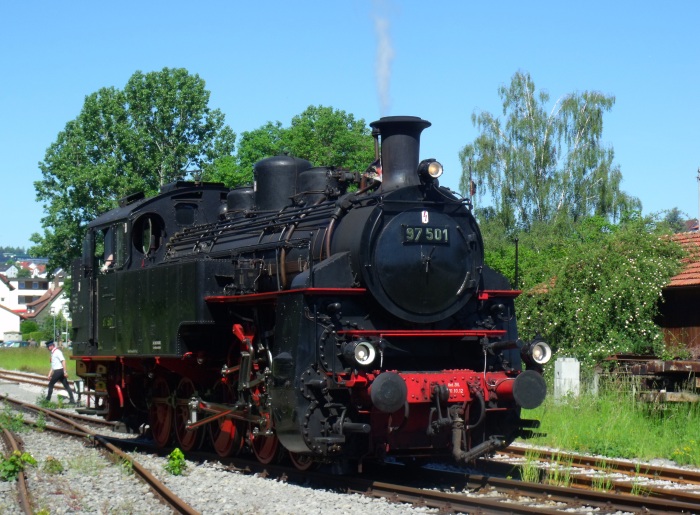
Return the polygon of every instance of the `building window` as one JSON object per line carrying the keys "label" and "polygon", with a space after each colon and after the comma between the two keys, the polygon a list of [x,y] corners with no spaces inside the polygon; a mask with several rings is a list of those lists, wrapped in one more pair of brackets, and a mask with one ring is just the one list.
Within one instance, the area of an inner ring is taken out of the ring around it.
{"label": "building window", "polygon": [[32,283],[32,288],[35,289],[39,289],[39,283],[35,281],[35,282]]}

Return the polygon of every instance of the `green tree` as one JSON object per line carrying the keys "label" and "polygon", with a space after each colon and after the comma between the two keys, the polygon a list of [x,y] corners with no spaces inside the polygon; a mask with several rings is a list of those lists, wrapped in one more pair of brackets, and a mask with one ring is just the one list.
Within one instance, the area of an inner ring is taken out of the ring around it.
{"label": "green tree", "polygon": [[324,165],[353,170],[365,170],[374,159],[373,141],[371,137],[371,131],[365,124],[363,119],[355,120],[354,116],[343,111],[321,106],[309,106],[304,112],[293,118],[289,130],[284,132],[282,138],[283,145],[294,155],[308,160],[318,165]]}
{"label": "green tree", "polygon": [[38,331],[39,327],[36,321],[32,320],[24,320],[20,322],[20,331],[23,335],[26,334]]}
{"label": "green tree", "polygon": [[549,222],[562,217],[577,220],[586,215],[599,215],[617,219],[627,210],[639,208],[639,201],[620,191],[621,174],[618,166],[613,164],[614,152],[602,144],[603,116],[614,105],[614,98],[598,92],[571,93],[557,100],[552,108],[548,110],[549,94],[543,91],[537,92],[529,73],[517,72],[512,78],[509,86],[500,87],[499,92],[503,105],[504,121],[487,112],[473,113],[472,122],[482,133],[459,152],[463,170],[460,187],[463,194],[469,190],[470,179],[478,182],[480,188],[490,192],[496,216],[506,230],[523,229],[528,230],[535,222]]}
{"label": "green tree", "polygon": [[686,227],[685,220],[689,218],[687,214],[682,212],[676,207],[672,208],[672,209],[665,212],[663,220],[669,227],[672,232],[677,233],[686,231]]}
{"label": "green tree", "polygon": [[243,132],[240,137],[234,162],[227,158],[216,162],[205,170],[205,179],[224,182],[227,186],[236,186],[253,182],[253,164],[262,159],[274,155],[287,154],[308,160],[317,165],[331,166],[352,170],[364,170],[374,159],[373,142],[370,129],[366,125],[363,119],[356,120],[353,115],[344,111],[322,106],[309,106],[304,112],[294,117],[289,127],[285,128],[279,121],[269,122],[255,130]]}
{"label": "green tree", "polygon": [[72,259],[79,254],[86,223],[99,214],[115,207],[118,199],[137,191],[154,194],[163,184],[195,174],[206,165],[233,153],[236,135],[224,123],[224,116],[219,110],[208,107],[210,93],[206,90],[204,81],[197,75],[190,75],[186,70],[165,68],[159,72],[143,73],[138,71],[129,80],[124,89],[104,88],[86,97],[82,110],[75,120],[69,121],[46,152],[45,158],[39,165],[43,178],[35,183],[37,200],[43,203],[45,215],[42,219],[43,235],[34,233],[30,240],[35,244],[30,250],[31,255],[49,257],[49,269],[68,268]]}
{"label": "green tree", "polygon": [[182,178],[188,170],[201,170],[203,164],[233,153],[235,136],[231,129],[224,124],[224,115],[219,109],[211,110],[208,106],[210,94],[205,88],[205,83],[196,75],[191,75],[184,69],[166,69],[161,72],[144,74],[138,70],[129,80],[124,91],[131,131],[127,133],[130,144],[129,149],[137,171],[151,171],[144,176],[152,180],[156,170],[157,187]]}

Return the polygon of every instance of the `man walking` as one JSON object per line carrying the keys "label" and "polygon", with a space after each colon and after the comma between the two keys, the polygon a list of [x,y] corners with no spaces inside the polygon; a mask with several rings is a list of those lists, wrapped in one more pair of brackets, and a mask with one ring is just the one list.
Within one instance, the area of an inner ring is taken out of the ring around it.
{"label": "man walking", "polygon": [[70,399],[70,404],[75,404],[73,393],[69,385],[67,378],[66,362],[63,353],[56,346],[54,342],[51,340],[45,344],[51,353],[51,357],[50,361],[51,365],[51,369],[48,375],[49,380],[48,389],[46,400],[47,402],[51,400],[53,389],[55,384],[60,381],[69,395]]}

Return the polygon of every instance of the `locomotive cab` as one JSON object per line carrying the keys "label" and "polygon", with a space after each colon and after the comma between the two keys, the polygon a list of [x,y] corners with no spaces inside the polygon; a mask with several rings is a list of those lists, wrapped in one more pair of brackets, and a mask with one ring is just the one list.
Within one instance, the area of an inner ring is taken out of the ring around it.
{"label": "locomotive cab", "polygon": [[[119,200],[119,207],[102,215],[88,225],[81,258],[73,264],[74,287],[72,304],[76,307],[73,319],[73,339],[77,353],[98,354],[147,353],[154,339],[160,341],[160,350],[170,349],[172,353],[176,352],[179,323],[175,324],[161,308],[169,306],[183,313],[201,311],[204,305],[204,300],[186,300],[179,286],[178,272],[164,265],[167,250],[166,242],[174,234],[199,224],[214,223],[218,219],[221,206],[229,190],[220,184],[203,184],[181,181],[162,188],[160,196],[147,199],[141,193]],[[169,292],[169,300],[164,304],[159,300],[161,292]]]}

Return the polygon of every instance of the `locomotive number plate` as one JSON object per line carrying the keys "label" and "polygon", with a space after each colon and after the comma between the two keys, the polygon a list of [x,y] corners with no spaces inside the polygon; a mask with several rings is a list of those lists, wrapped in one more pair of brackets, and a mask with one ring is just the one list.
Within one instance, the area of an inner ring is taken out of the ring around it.
{"label": "locomotive number plate", "polygon": [[444,245],[449,244],[449,231],[448,227],[414,226],[403,225],[403,244],[442,244]]}

